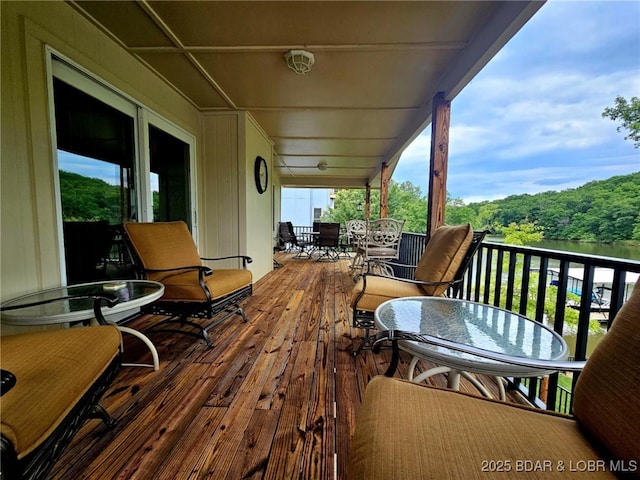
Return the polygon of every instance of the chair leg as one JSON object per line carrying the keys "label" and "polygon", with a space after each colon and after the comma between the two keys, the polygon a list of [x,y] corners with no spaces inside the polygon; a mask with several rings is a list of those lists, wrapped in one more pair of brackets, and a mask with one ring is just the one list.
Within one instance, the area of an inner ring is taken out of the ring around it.
{"label": "chair leg", "polygon": [[368,335],[366,335],[365,339],[361,342],[357,349],[353,352],[353,356],[356,357],[363,351],[361,350],[369,349],[372,347],[367,347],[367,344],[370,343],[373,337]]}
{"label": "chair leg", "polygon": [[[180,333],[204,339],[209,349],[213,348],[214,345],[209,336],[208,332],[214,327],[234,314],[240,315],[244,323],[249,322],[243,310],[238,304],[234,304],[223,311],[227,313],[220,318],[212,317],[216,319],[208,325],[204,326],[189,320],[186,315],[174,316],[157,323],[148,328],[145,332],[155,331],[162,332]],[[192,331],[179,329],[156,328],[170,323],[177,323],[182,326],[187,325],[192,327],[198,331],[197,333]]]}
{"label": "chair leg", "polygon": [[92,408],[89,418],[93,418],[100,419],[103,421],[107,428],[111,429],[115,427],[117,423],[117,419],[111,416],[101,404],[97,402]]}

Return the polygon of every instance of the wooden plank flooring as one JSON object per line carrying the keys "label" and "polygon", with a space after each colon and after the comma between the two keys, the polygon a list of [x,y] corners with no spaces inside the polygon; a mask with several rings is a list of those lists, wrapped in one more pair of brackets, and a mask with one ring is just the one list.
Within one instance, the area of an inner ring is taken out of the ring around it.
{"label": "wooden plank flooring", "polygon": [[[254,284],[254,296],[242,303],[249,321],[244,323],[236,316],[225,321],[211,332],[215,347],[209,350],[203,341],[186,335],[153,332],[150,337],[159,351],[161,363],[158,373],[149,368],[123,367],[101,402],[119,422],[110,432],[97,419],[87,422],[53,470],[53,478],[62,479],[326,479],[345,479],[349,447],[363,391],[371,377],[384,373],[389,361],[389,351],[374,355],[368,350],[354,359],[351,352],[361,339],[362,331],[352,330],[348,299],[353,283],[348,260],[321,262],[293,259],[292,255],[280,254],[277,259],[285,265]],[[151,362],[149,352],[133,337],[125,336],[125,361]],[[154,317],[141,317],[127,326],[143,330],[154,321]],[[404,357],[396,375],[403,376],[409,359]],[[446,386],[445,377],[433,377],[430,383]],[[484,379],[484,383],[495,392],[496,386]],[[475,391],[463,382],[462,390]]]}

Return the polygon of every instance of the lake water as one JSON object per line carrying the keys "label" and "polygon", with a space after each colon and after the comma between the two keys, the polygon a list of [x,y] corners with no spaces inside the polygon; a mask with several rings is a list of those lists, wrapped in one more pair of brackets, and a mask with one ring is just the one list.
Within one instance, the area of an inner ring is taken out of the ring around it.
{"label": "lake water", "polygon": [[538,242],[527,245],[532,247],[586,254],[635,260],[640,261],[640,246],[619,245],[615,244],[578,242],[563,240],[543,240],[542,242]]}

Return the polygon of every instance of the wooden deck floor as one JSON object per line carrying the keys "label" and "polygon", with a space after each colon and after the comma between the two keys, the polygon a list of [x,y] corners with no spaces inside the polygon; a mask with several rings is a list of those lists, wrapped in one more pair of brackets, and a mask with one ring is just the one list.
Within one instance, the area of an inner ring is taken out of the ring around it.
{"label": "wooden deck floor", "polygon": [[[98,420],[88,421],[53,470],[53,478],[66,479],[275,479],[344,479],[350,442],[364,388],[372,376],[384,373],[388,364],[388,351],[375,356],[368,350],[354,360],[353,347],[359,343],[362,331],[351,329],[348,296],[353,285],[348,260],[324,263],[292,259],[290,255],[279,255],[278,259],[285,265],[254,284],[254,295],[243,303],[249,322],[244,324],[237,316],[222,323],[211,332],[215,347],[209,350],[201,339],[178,334],[154,333],[149,335],[160,353],[161,367],[156,373],[151,368],[123,367],[101,402],[119,422],[111,432]],[[125,361],[150,361],[150,356],[137,340],[125,337]],[[142,330],[153,318],[143,317],[127,325]],[[443,386],[447,384],[445,377],[435,377],[430,382]],[[397,375],[404,375],[408,358],[404,358]],[[461,389],[474,391],[463,383]],[[494,391],[496,386],[485,381]]]}

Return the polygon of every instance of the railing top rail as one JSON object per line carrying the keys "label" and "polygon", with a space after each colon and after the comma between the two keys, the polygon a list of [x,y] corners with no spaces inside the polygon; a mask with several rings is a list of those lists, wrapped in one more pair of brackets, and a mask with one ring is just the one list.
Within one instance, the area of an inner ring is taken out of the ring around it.
{"label": "railing top rail", "polygon": [[483,246],[511,252],[560,260],[607,268],[618,269],[631,272],[640,273],[640,261],[588,254],[582,254],[541,248],[511,245],[493,242],[483,242]]}

